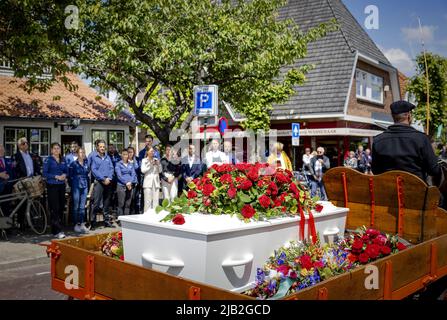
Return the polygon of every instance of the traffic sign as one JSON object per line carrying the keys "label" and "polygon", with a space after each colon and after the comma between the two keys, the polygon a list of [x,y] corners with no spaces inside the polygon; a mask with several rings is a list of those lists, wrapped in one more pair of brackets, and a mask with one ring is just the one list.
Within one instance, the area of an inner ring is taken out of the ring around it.
{"label": "traffic sign", "polygon": [[210,117],[218,115],[218,85],[207,85],[205,86],[194,86],[194,115],[200,117]]}
{"label": "traffic sign", "polygon": [[225,128],[226,130],[228,127],[228,121],[225,117],[221,117],[219,120],[218,129],[221,135],[223,136],[225,132]]}
{"label": "traffic sign", "polygon": [[300,124],[298,123],[292,123],[292,138],[299,138],[300,134]]}
{"label": "traffic sign", "polygon": [[292,123],[292,146],[299,146],[300,128],[300,124],[298,123]]}

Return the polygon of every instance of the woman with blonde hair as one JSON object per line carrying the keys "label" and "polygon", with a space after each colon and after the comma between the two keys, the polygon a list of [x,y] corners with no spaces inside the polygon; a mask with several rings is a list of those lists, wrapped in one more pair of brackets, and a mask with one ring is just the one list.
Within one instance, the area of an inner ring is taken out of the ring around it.
{"label": "woman with blonde hair", "polygon": [[159,160],[154,155],[155,151],[153,147],[149,147],[147,151],[146,156],[142,161],[141,166],[141,172],[144,176],[143,181],[144,203],[144,214],[150,209],[155,209],[159,204],[159,197],[161,165]]}
{"label": "woman with blonde hair", "polygon": [[273,145],[273,149],[272,152],[268,158],[268,163],[279,168],[286,170],[286,169],[291,171],[293,170],[291,162],[285,151],[283,151],[284,146],[281,142],[277,142]]}

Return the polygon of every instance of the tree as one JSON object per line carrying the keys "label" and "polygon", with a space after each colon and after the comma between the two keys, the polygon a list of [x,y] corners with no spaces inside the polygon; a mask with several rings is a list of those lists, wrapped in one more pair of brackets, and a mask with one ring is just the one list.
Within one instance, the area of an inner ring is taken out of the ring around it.
{"label": "tree", "polygon": [[[265,129],[269,127],[269,114],[273,104],[285,102],[294,92],[294,86],[302,84],[311,65],[303,65],[281,73],[282,67],[292,64],[306,55],[308,43],[317,39],[334,29],[336,23],[332,21],[303,33],[292,20],[278,20],[278,10],[285,4],[286,0],[220,0],[146,0],[97,1],[91,0],[63,1],[7,0],[0,3],[0,30],[4,31],[0,37],[0,53],[12,61],[15,74],[20,77],[29,76],[25,89],[47,90],[55,80],[63,81],[71,90],[69,79],[65,76],[69,71],[83,74],[92,79],[92,83],[105,90],[111,89],[116,90],[138,119],[149,127],[163,143],[167,143],[172,129],[186,118],[192,108],[192,87],[198,84],[219,84],[219,98],[231,104],[236,110],[245,114],[248,120],[242,126],[254,129]],[[40,79],[41,71],[51,66],[51,78]],[[66,13],[66,6],[74,3],[75,7]]]}
{"label": "tree", "polygon": [[[432,136],[436,134],[438,127],[442,125],[446,128],[447,122],[447,58],[431,53],[426,53],[427,60],[429,83],[430,112],[429,115],[429,135]],[[415,110],[415,118],[421,121],[426,126],[427,115],[426,110],[427,102],[426,69],[424,56],[423,52],[416,57],[417,69],[417,74],[411,78],[408,88],[408,91],[414,95],[417,103],[417,107]]]}

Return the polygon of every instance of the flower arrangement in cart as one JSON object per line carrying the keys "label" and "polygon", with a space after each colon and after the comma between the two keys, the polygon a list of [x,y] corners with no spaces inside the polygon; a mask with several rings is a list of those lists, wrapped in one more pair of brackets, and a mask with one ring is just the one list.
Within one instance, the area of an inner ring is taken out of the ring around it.
{"label": "flower arrangement in cart", "polygon": [[109,234],[106,239],[102,242],[100,250],[105,255],[111,257],[115,259],[124,260],[124,253],[123,244],[122,233],[120,230],[117,234],[113,233],[114,234]]}
{"label": "flower arrangement in cart", "polygon": [[234,215],[247,222],[252,220],[259,221],[273,218],[298,215],[303,212],[308,212],[313,209],[318,212],[322,211],[323,207],[317,203],[319,197],[311,198],[309,190],[295,179],[291,171],[279,169],[270,165],[258,163],[252,164],[241,163],[234,165],[229,164],[213,165],[201,178],[197,178],[188,184],[189,191],[185,190],[183,195],[170,203],[166,200],[155,209],[157,213],[165,210],[170,213],[161,221],[171,221],[175,224],[185,224],[184,214],[198,213],[220,215],[225,214]]}
{"label": "flower arrangement in cart", "polygon": [[340,241],[335,243],[320,245],[319,241],[313,242],[291,242],[275,251],[263,267],[258,268],[254,288],[245,292],[245,294],[260,299],[278,299],[297,292],[334,276],[339,275],[361,266],[406,249],[406,245],[401,242],[398,236],[391,236],[374,229],[368,229],[364,227],[348,235]]}

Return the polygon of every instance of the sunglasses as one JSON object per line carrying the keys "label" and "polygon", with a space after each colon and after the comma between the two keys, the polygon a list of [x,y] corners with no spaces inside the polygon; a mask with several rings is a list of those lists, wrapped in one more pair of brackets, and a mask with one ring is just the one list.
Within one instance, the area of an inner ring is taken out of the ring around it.
{"label": "sunglasses", "polygon": [[27,142],[22,142],[21,145],[27,145],[29,143]]}

